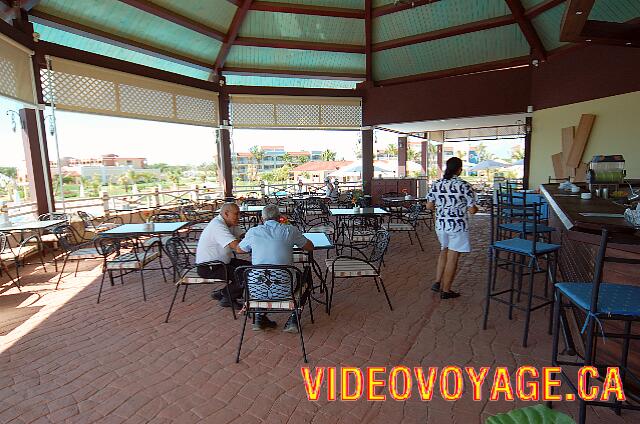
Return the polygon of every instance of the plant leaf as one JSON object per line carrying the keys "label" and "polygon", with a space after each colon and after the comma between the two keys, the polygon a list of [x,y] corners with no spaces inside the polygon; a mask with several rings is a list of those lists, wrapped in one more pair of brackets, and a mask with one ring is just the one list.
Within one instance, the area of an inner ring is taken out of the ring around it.
{"label": "plant leaf", "polygon": [[541,404],[539,404],[534,406],[517,409],[490,417],[485,422],[485,424],[575,424],[574,420],[566,414],[551,409]]}

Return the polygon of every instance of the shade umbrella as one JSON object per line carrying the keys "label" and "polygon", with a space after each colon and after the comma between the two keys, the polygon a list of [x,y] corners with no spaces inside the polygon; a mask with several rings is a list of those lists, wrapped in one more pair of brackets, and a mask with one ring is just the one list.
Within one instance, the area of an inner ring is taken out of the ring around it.
{"label": "shade umbrella", "polygon": [[494,169],[504,168],[512,165],[506,164],[498,161],[492,160],[485,160],[467,169],[467,171],[472,172],[487,170]]}
{"label": "shade umbrella", "polygon": [[[340,177],[357,176],[362,174],[362,168],[363,168],[361,163],[353,163],[353,164],[343,167],[333,172],[329,175],[333,177]],[[378,165],[374,165],[374,174],[379,173],[392,173],[395,171],[384,168]]]}

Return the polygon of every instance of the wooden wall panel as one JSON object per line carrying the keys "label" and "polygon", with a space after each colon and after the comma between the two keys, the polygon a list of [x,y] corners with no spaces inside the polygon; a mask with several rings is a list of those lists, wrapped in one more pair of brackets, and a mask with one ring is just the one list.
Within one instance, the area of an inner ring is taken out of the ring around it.
{"label": "wooden wall panel", "polygon": [[568,158],[566,164],[572,168],[578,168],[582,161],[582,157],[588,141],[596,116],[591,114],[583,114],[581,117]]}

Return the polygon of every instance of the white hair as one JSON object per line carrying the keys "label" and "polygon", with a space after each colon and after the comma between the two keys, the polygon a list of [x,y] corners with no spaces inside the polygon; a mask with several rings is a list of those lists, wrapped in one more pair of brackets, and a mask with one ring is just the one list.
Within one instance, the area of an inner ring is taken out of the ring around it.
{"label": "white hair", "polygon": [[262,217],[263,221],[276,220],[280,217],[280,211],[277,205],[271,204],[266,206],[265,206],[262,211]]}

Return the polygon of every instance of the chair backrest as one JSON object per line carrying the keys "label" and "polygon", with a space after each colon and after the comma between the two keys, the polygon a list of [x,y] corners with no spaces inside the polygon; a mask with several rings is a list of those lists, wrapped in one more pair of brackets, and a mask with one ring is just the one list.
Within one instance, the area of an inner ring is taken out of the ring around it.
{"label": "chair backrest", "polygon": [[601,238],[594,265],[593,281],[592,298],[591,296],[590,311],[594,314],[597,310],[600,287],[602,282],[605,263],[618,263],[640,265],[640,259],[636,258],[628,258],[607,256],[607,248],[609,243],[628,244],[637,244],[637,240],[634,236],[626,235],[622,235],[611,233],[606,227],[602,229]]}
{"label": "chair backrest", "polygon": [[285,265],[253,265],[240,267],[235,270],[236,281],[244,283],[245,291],[245,301],[250,302],[254,301],[261,302],[280,302],[293,301],[296,305],[298,301],[295,297],[295,284],[301,281],[301,271],[296,267]]}
{"label": "chair backrest", "polygon": [[70,217],[68,214],[60,212],[54,212],[52,213],[47,213],[39,215],[38,218],[39,221],[64,220],[68,223],[70,222]]}
{"label": "chair backrest", "polygon": [[408,211],[407,220],[413,227],[416,227],[420,214],[422,210],[422,206],[421,205],[417,203],[412,203],[414,204],[411,204]]}
{"label": "chair backrest", "polygon": [[94,243],[97,251],[101,255],[106,259],[110,256],[114,254],[119,256],[120,249],[122,243],[128,241],[128,239],[120,237],[108,237],[102,236],[95,239]]}
{"label": "chair backrest", "polygon": [[4,252],[6,250],[5,249],[9,247],[9,243],[8,238],[6,233],[0,232],[0,252]]}
{"label": "chair backrest", "polygon": [[182,239],[178,237],[173,237],[166,241],[163,247],[173,266],[176,274],[181,275],[183,271],[191,266],[191,255],[189,254],[189,250]]}
{"label": "chair backrest", "polygon": [[82,236],[76,231],[74,227],[68,224],[55,227],[52,231],[57,239],[59,244],[65,251],[69,252],[75,250],[76,246],[84,242]]}
{"label": "chair backrest", "polygon": [[92,230],[96,228],[94,221],[95,217],[92,215],[84,211],[79,210],[78,212],[77,210],[77,214],[83,222],[85,230],[86,229],[90,229]]}
{"label": "chair backrest", "polygon": [[369,262],[377,264],[377,268],[379,268],[382,261],[389,245],[390,240],[390,236],[388,232],[384,230],[378,230],[372,240],[372,250],[369,256]]}
{"label": "chair backrest", "polygon": [[169,212],[163,211],[165,212],[158,212],[154,214],[149,217],[149,222],[159,223],[168,222],[181,222],[181,217],[179,213],[173,212]]}

